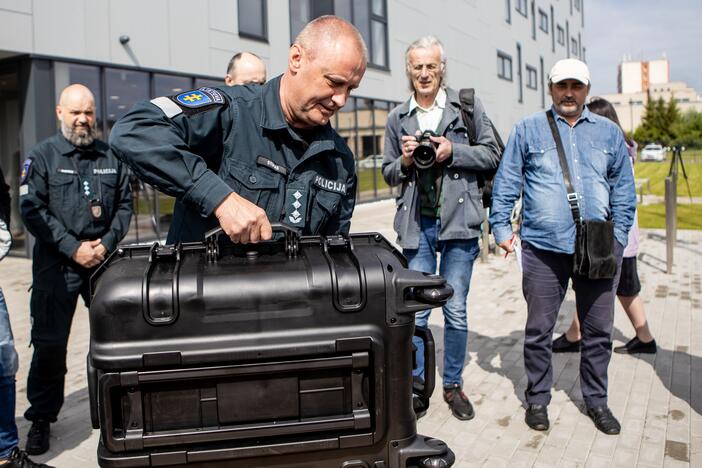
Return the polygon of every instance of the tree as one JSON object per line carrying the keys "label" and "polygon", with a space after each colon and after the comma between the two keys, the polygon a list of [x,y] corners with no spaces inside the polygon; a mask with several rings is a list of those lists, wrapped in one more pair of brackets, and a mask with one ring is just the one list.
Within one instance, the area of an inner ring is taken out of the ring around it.
{"label": "tree", "polygon": [[641,125],[634,131],[634,138],[640,146],[653,142],[660,143],[665,146],[673,144],[677,136],[675,132],[678,123],[680,119],[680,112],[673,96],[666,105],[662,97],[656,100],[649,99],[646,105]]}
{"label": "tree", "polygon": [[681,115],[674,126],[674,132],[676,136],[674,144],[692,148],[698,148],[702,147],[702,113],[690,109],[689,111]]}

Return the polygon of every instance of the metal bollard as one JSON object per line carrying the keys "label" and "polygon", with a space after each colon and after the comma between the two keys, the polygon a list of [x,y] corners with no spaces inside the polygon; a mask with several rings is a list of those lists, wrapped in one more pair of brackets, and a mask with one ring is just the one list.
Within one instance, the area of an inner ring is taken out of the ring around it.
{"label": "metal bollard", "polygon": [[677,231],[676,202],[677,202],[676,185],[674,178],[669,176],[665,180],[665,205],[666,227],[666,257],[667,273],[672,275],[674,248],[676,243]]}

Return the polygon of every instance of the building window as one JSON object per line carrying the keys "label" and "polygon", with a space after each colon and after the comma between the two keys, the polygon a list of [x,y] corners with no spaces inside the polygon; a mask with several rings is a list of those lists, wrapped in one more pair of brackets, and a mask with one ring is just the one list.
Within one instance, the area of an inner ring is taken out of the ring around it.
{"label": "building window", "polygon": [[192,89],[192,80],[190,77],[178,76],[155,73],[153,76],[153,88],[152,97],[165,96],[172,96]]}
{"label": "building window", "polygon": [[105,68],[105,76],[106,116],[107,132],[108,134],[116,121],[128,112],[135,103],[141,101],[149,99],[150,90],[149,79],[149,74],[146,72],[123,69]]}
{"label": "building window", "polygon": [[267,32],[267,15],[266,0],[238,0],[238,17],[239,35],[246,38],[264,41],[268,41]]}
{"label": "building window", "polygon": [[381,100],[356,97],[351,96],[348,100],[346,106],[337,113],[332,124],[356,157],[358,182],[357,187],[357,201],[366,201],[399,194],[399,187],[388,187],[382,176],[381,169],[385,128],[389,113],[398,103]]}
{"label": "building window", "polygon": [[512,60],[511,56],[500,51],[497,52],[497,57],[498,77],[512,82]]}
{"label": "building window", "polygon": [[511,0],[506,0],[506,7],[505,14],[506,12],[505,20],[507,23],[511,23]]}
{"label": "building window", "polygon": [[369,52],[369,64],[382,68],[388,68],[387,9],[386,0],[290,0],[290,21],[291,41],[292,43],[304,26],[310,21],[320,16],[333,14],[343,18],[355,25],[363,37]]}
{"label": "building window", "polygon": [[549,30],[549,21],[548,14],[542,10],[540,8],[539,10],[539,29],[548,34]]}
{"label": "building window", "polygon": [[525,17],[527,17],[527,0],[516,0],[516,4],[515,7],[517,11]]}
{"label": "building window", "polygon": [[576,38],[571,38],[571,53],[575,56],[577,57],[578,55],[578,42]]}
{"label": "building window", "polygon": [[203,78],[196,78],[194,88],[198,89],[202,87],[210,87],[223,86],[224,84],[224,80],[215,80]]}
{"label": "building window", "polygon": [[538,86],[537,85],[537,69],[529,65],[526,65],[527,79],[526,84],[527,88],[536,90]]}
{"label": "building window", "polygon": [[560,45],[565,45],[565,31],[562,26],[558,25],[557,28],[557,40]]}

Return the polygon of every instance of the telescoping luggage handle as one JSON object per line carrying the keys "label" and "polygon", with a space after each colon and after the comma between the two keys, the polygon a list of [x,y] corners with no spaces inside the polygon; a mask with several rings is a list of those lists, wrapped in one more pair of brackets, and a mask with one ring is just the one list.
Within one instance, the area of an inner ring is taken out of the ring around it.
{"label": "telescoping luggage handle", "polygon": [[[272,223],[271,225],[273,232],[282,232],[284,235],[285,247],[285,251],[288,257],[296,257],[299,251],[299,242],[300,232],[294,229],[281,223]],[[205,237],[205,242],[207,249],[207,256],[210,261],[216,261],[219,257],[219,237],[225,231],[220,227],[216,227],[206,232]]]}

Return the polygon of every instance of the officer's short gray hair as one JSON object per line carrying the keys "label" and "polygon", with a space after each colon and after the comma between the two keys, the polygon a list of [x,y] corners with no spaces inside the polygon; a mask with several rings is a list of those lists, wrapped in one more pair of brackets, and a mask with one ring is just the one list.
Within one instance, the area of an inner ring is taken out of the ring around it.
{"label": "officer's short gray hair", "polygon": [[416,40],[409,45],[405,53],[406,73],[409,80],[409,86],[411,91],[414,92],[414,89],[412,85],[410,58],[410,53],[417,49],[430,49],[434,47],[438,48],[440,52],[440,57],[442,69],[442,86],[445,86],[446,78],[446,64],[447,60],[444,47],[441,41],[436,37],[432,35],[427,35]]}
{"label": "officer's short gray hair", "polygon": [[293,42],[313,54],[320,45],[332,43],[342,34],[350,34],[356,41],[359,49],[362,53],[364,63],[368,62],[368,51],[364,40],[362,36],[355,26],[341,18],[333,15],[323,15],[308,23],[297,36]]}

